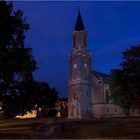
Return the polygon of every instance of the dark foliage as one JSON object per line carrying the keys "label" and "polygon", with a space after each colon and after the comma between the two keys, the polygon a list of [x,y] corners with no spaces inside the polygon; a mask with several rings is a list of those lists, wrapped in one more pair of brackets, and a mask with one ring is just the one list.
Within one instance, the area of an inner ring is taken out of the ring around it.
{"label": "dark foliage", "polygon": [[26,22],[26,18],[24,18],[23,13],[21,10],[14,11],[13,9],[12,2],[0,1],[0,101],[2,109],[1,111],[3,115],[4,118],[13,118],[17,115],[24,115],[28,110],[29,112],[34,109],[40,110],[38,109],[40,108],[50,114],[53,114],[54,110],[54,105],[58,97],[58,94],[55,89],[51,89],[47,83],[44,82],[40,83],[33,80],[32,74],[37,68],[36,62],[32,55],[32,49],[30,48],[26,48],[24,42],[25,38],[25,34],[28,30],[30,25]]}
{"label": "dark foliage", "polygon": [[116,103],[128,109],[131,106],[138,108],[140,107],[140,45],[132,47],[124,52],[123,53],[123,60],[121,64],[120,65],[121,68],[120,69],[112,70],[110,81],[111,85],[111,97],[115,103]]}
{"label": "dark foliage", "polygon": [[[12,2],[0,1],[0,101],[2,105],[2,111],[5,118],[13,118],[16,114],[20,112],[24,113],[25,112],[21,108],[26,105],[25,100],[25,83],[33,80],[32,77],[32,72],[36,70],[36,62],[33,57],[31,52],[31,48],[25,48],[24,44],[25,36],[26,31],[29,29],[29,25],[26,21],[26,18],[23,17],[23,12],[20,10],[14,11],[13,9]],[[24,93],[24,98],[22,97],[23,95]],[[22,82],[22,81],[26,81],[27,82]],[[26,101],[28,100],[26,97]]]}
{"label": "dark foliage", "polygon": [[[48,84],[44,82],[39,82],[41,83],[37,83],[37,87],[36,94],[34,97],[35,97],[34,102],[35,107],[36,105],[37,112],[41,114],[41,117],[54,117],[56,115],[55,104],[58,99],[58,92],[54,89],[55,88],[51,89]],[[40,113],[39,110],[39,109],[41,109]]]}

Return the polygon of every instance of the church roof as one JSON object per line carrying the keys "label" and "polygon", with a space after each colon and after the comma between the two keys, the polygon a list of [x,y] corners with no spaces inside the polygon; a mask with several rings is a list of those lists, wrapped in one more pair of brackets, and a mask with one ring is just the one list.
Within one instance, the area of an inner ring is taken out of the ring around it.
{"label": "church roof", "polygon": [[92,72],[95,76],[100,77],[106,78],[110,76],[108,75],[107,74],[95,71],[92,71]]}
{"label": "church roof", "polygon": [[104,81],[105,84],[109,84],[109,78],[108,80],[109,76],[108,74],[107,74],[95,71],[92,71],[92,74],[96,76],[97,78],[102,77],[103,77]]}
{"label": "church roof", "polygon": [[79,31],[83,31],[85,29],[82,19],[80,12],[79,10],[78,14],[75,26],[74,30]]}

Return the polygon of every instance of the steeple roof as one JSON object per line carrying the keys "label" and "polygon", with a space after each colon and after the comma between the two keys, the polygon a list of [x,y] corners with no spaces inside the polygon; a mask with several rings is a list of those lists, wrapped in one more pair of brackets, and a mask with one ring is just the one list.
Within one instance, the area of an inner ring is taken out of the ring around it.
{"label": "steeple roof", "polygon": [[79,10],[76,22],[74,30],[79,31],[83,31],[85,29],[82,19],[80,12],[80,10]]}

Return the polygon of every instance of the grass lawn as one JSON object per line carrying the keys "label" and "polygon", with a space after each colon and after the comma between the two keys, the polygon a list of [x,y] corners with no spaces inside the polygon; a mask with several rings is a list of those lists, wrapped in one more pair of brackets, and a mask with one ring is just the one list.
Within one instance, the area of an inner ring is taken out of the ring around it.
{"label": "grass lawn", "polygon": [[54,124],[54,123],[53,119],[33,119],[13,120],[1,120],[0,123],[0,139],[4,138],[7,139],[11,138],[16,139],[14,138],[27,139],[31,139],[29,138],[36,139],[47,138],[52,139],[50,138],[59,139],[73,139],[71,138],[80,139],[87,139],[85,138],[92,139],[98,139],[105,138],[107,139],[112,138],[116,139],[118,138],[125,139],[129,138],[130,139],[139,138],[140,140],[140,118],[132,118],[128,119],[124,118],[115,118],[113,119],[106,119],[98,120],[100,119],[84,120],[71,120],[63,119],[59,120],[57,124]]}

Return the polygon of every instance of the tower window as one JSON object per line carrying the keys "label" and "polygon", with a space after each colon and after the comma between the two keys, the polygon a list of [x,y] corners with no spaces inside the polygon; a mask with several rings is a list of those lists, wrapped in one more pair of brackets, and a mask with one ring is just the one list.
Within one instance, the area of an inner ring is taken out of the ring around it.
{"label": "tower window", "polygon": [[84,64],[84,67],[87,68],[87,64]]}
{"label": "tower window", "polygon": [[77,64],[74,64],[74,68],[78,67],[77,66]]}

